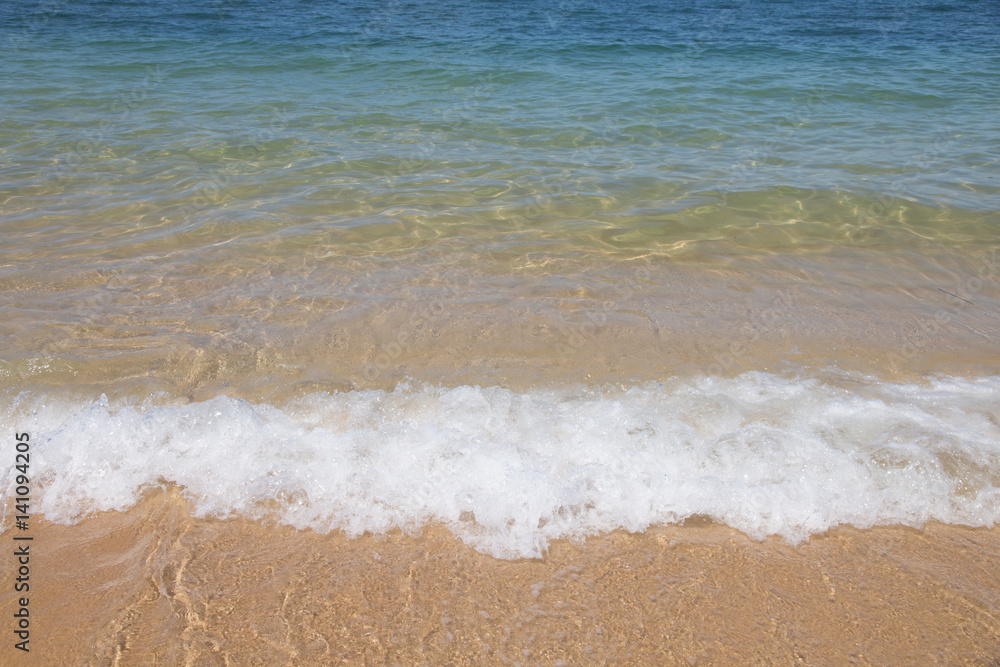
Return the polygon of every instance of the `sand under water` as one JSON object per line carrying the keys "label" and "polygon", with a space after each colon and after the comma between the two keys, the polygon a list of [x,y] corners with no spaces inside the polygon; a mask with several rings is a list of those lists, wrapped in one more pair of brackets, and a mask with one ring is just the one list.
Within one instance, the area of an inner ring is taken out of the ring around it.
{"label": "sand under water", "polygon": [[[730,2],[726,0],[468,2],[79,0],[0,4],[0,582],[0,663],[41,665],[374,664],[1000,664],[1000,171],[997,163],[1000,51],[996,2]],[[30,654],[15,649],[17,546],[30,542]],[[19,470],[14,434],[30,434],[30,460]]]}
{"label": "sand under water", "polygon": [[[608,295],[590,292],[539,298],[483,327],[490,309],[402,305],[393,300],[368,321],[415,331],[380,353],[370,328],[340,328],[339,341],[363,352],[342,385],[316,383],[315,366],[339,363],[322,344],[288,349],[286,359],[300,366],[272,376],[236,363],[191,363],[189,373],[122,373],[117,385],[100,377],[65,385],[56,363],[7,394],[8,425],[33,432],[39,497],[31,524],[31,656],[5,649],[5,664],[259,664],[995,664],[1000,654],[1000,533],[996,528],[996,406],[992,326],[997,289],[988,279],[966,304],[927,283],[908,299],[870,289],[864,298],[877,309],[858,308],[859,292],[798,281],[796,298],[781,306],[784,290],[741,290],[737,280],[676,282],[666,289],[673,269],[653,267],[641,289],[618,293],[620,320],[588,321],[585,312]],[[686,300],[685,311],[714,318],[715,327],[681,329],[671,312]],[[12,619],[18,597],[8,585],[0,595],[0,617]],[[622,465],[629,460],[675,475],[659,482]],[[566,390],[568,376],[583,366],[592,377]],[[0,579],[13,581],[15,562],[0,558]],[[89,386],[116,388],[103,402],[90,398]],[[753,318],[768,307],[776,312],[770,328]],[[921,327],[947,308],[947,327]],[[166,387],[158,400],[144,394],[152,380]],[[10,546],[18,533],[9,522],[0,538]],[[399,350],[383,368],[377,356]]]}
{"label": "sand under water", "polygon": [[[4,664],[996,664],[1000,650],[1000,420],[1000,291],[994,253],[943,244],[926,248],[840,247],[729,258],[656,256],[549,259],[540,267],[513,267],[494,258],[437,254],[406,262],[284,259],[242,275],[231,273],[230,257],[161,274],[90,272],[68,260],[60,271],[7,273],[3,427],[32,435],[30,530],[17,531],[11,494],[5,500],[3,543],[27,534],[31,539],[31,654],[5,648]],[[20,597],[7,585],[0,594],[0,615],[11,623]],[[0,581],[15,580],[12,546],[0,561]],[[76,288],[89,299],[68,304]]]}

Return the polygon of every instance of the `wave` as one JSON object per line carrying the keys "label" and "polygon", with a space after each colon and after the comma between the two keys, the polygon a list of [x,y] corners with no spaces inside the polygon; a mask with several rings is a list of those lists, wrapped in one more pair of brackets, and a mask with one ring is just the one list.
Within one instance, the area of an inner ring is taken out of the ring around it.
{"label": "wave", "polygon": [[[730,379],[705,376],[614,388],[554,387],[519,393],[498,387],[402,385],[393,390],[311,394],[281,405],[255,404],[225,396],[182,405],[175,402],[68,401],[26,392],[1,409],[5,432],[30,432],[35,510],[54,522],[72,523],[95,511],[128,510],[150,486],[179,485],[198,516],[267,518],[322,532],[338,530],[355,535],[442,524],[475,548],[501,558],[538,557],[553,539],[573,539],[617,529],[640,532],[650,526],[705,516],[759,538],[776,534],[794,543],[838,525],[920,524],[931,521],[990,527],[1000,518],[1000,375],[972,380],[940,376],[922,384],[892,384],[861,376],[824,381],[754,372]],[[13,517],[13,461],[4,479],[4,526]]]}

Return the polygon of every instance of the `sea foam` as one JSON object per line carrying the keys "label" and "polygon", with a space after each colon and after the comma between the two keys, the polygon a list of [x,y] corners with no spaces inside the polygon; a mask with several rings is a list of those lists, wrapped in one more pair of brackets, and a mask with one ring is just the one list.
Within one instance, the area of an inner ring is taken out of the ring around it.
{"label": "sea foam", "polygon": [[[34,511],[56,522],[73,522],[97,510],[127,510],[149,486],[178,484],[201,516],[271,518],[301,528],[380,533],[441,523],[478,550],[505,558],[539,556],[555,538],[576,538],[620,528],[633,531],[702,514],[758,538],[777,534],[794,543],[837,525],[922,524],[930,520],[991,527],[1000,515],[1000,376],[976,379],[936,378],[921,384],[890,384],[867,378],[833,382],[750,373],[731,379],[699,377],[624,387],[562,387],[519,393],[496,387],[403,385],[393,390],[308,395],[277,407],[225,397],[189,404],[113,404],[105,397],[77,404],[25,393],[1,407],[5,432],[31,432]],[[4,477],[4,527],[12,520],[13,460]]]}

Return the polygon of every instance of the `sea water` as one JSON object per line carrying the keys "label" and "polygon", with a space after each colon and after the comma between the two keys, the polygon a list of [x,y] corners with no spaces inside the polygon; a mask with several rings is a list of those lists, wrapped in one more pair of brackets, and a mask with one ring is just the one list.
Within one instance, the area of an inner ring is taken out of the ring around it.
{"label": "sea water", "polygon": [[[708,517],[759,537],[778,534],[794,542],[833,526],[940,521],[989,527],[1000,517],[1000,289],[1000,124],[1000,10],[991,2],[366,2],[86,2],[6,4],[0,11],[0,415],[6,433],[31,431],[39,507],[51,521],[74,521],[94,511],[129,508],[147,488],[176,484],[201,515],[273,518],[297,526],[359,534],[443,523],[469,544],[502,557],[538,555],[552,539]],[[9,500],[14,461],[4,462]]]}

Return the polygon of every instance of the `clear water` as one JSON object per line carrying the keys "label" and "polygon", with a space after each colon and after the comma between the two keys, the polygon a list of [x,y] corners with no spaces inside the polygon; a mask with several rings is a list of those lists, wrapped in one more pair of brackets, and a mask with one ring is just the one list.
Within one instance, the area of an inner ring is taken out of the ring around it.
{"label": "clear water", "polygon": [[[388,388],[408,375],[457,386],[516,385],[516,397],[616,380],[640,393],[600,399],[593,410],[662,410],[678,397],[639,389],[647,379],[694,382],[783,362],[773,383],[845,387],[841,366],[863,371],[857,402],[898,386],[883,377],[897,361],[920,362],[918,384],[967,381],[936,377],[953,367],[933,355],[965,354],[983,361],[962,371],[988,383],[998,371],[1000,207],[1000,8],[993,2],[346,2],[182,1],[110,2],[57,0],[0,7],[0,381],[7,430],[23,429],[24,405],[64,407],[33,426],[46,447],[86,447],[100,470],[143,439],[134,433],[106,451],[76,426],[110,393],[112,430],[150,409],[229,394],[278,412],[316,392],[328,392],[327,419],[345,402],[382,400],[350,389]],[[959,393],[953,415],[911,422],[902,397],[861,447],[898,446],[928,456],[954,446],[985,466],[975,479],[945,466],[941,484],[920,488],[933,510],[902,510],[892,498],[914,488],[906,475],[879,477],[884,498],[862,516],[845,507],[823,516],[780,519],[737,500],[717,506],[694,502],[714,481],[658,514],[630,495],[596,519],[557,493],[527,514],[498,515],[478,543],[498,553],[532,553],[548,536],[643,525],[703,512],[756,534],[800,535],[836,524],[939,520],[992,524],[997,518],[996,404]],[[813,441],[836,453],[866,438],[818,427],[833,404],[824,399],[769,436],[764,413],[720,408],[712,390],[701,397],[721,426],[705,442],[743,442],[751,453],[777,445],[808,462]],[[44,459],[53,517],[132,502],[142,487],[162,478],[182,485],[214,512],[249,511],[238,482],[229,501],[205,496],[134,451],[146,468],[104,502],[56,454]],[[462,491],[444,484],[431,502],[403,493],[386,500],[353,488],[344,480],[355,508],[314,503],[327,528],[377,529],[434,520],[464,526],[450,509]],[[676,468],[679,426],[653,430],[640,448],[655,467]],[[842,480],[774,481],[761,486],[775,504]],[[612,434],[623,424],[608,418],[608,452],[628,466],[637,444]],[[239,409],[226,403],[231,424],[214,434],[221,449],[237,439]],[[388,417],[370,436],[387,449],[399,423]],[[771,464],[744,452],[724,464],[752,471]],[[477,432],[485,463],[507,441]],[[181,411],[156,437],[168,444],[189,417]],[[408,447],[431,447],[438,437],[418,428]],[[538,526],[541,516],[570,516],[559,530]],[[418,487],[434,477],[419,465],[409,472]],[[242,481],[285,473],[277,462]],[[322,461],[330,452],[320,443],[301,456]],[[444,389],[424,389],[426,401],[441,402]],[[67,493],[83,505],[56,510]]]}

